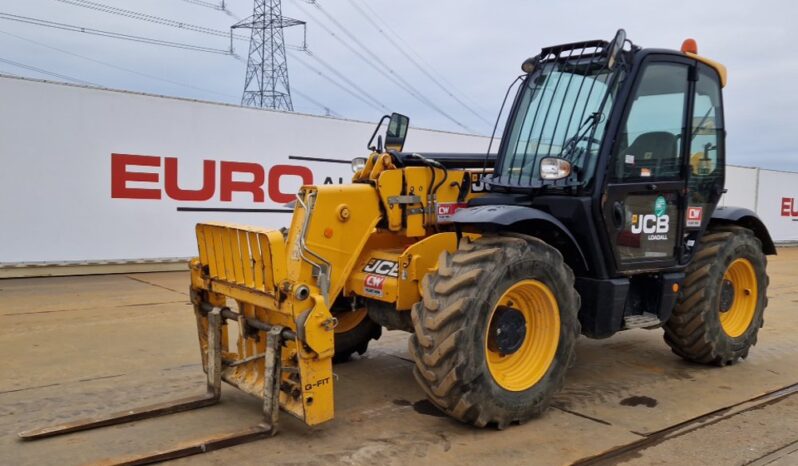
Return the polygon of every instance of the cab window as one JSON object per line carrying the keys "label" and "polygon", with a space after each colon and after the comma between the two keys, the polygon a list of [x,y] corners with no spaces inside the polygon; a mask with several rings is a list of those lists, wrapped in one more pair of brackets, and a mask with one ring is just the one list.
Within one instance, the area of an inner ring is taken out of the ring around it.
{"label": "cab window", "polygon": [[674,180],[679,178],[681,173],[682,134],[684,125],[688,86],[688,67],[682,64],[672,63],[650,63],[645,67],[619,135],[619,142],[614,155],[613,180],[619,182],[639,182],[658,180]]}
{"label": "cab window", "polygon": [[689,166],[688,181],[690,210],[696,212],[697,218],[691,223],[688,218],[688,226],[699,227],[708,218],[709,210],[714,206],[722,193],[724,178],[724,163],[723,140],[724,131],[720,84],[716,73],[711,69],[702,65],[699,69],[695,90],[689,146]]}

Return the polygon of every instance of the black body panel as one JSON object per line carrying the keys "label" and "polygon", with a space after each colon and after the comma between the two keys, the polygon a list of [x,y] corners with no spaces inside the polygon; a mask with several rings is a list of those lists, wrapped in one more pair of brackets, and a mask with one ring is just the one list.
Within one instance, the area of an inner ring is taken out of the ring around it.
{"label": "black body panel", "polygon": [[453,223],[463,226],[471,226],[479,231],[515,231],[538,237],[560,250],[569,266],[578,274],[588,272],[590,266],[577,240],[566,225],[553,215],[542,210],[527,206],[531,200],[527,197],[522,195],[488,195],[472,202],[468,208],[459,209],[452,218]]}
{"label": "black body panel", "polygon": [[[624,328],[624,317],[648,314],[658,317],[661,323],[670,318],[678,296],[678,292],[685,275],[681,272],[637,275],[631,278],[619,278],[599,280],[585,277],[577,277],[575,286],[582,299],[579,314],[579,318],[582,328],[582,333],[591,338],[607,338]],[[673,285],[678,285],[675,290]]]}
{"label": "black body panel", "polygon": [[711,222],[726,223],[733,223],[747,228],[753,231],[757,238],[761,241],[764,253],[768,255],[776,255],[777,253],[775,245],[766,227],[756,213],[748,209],[739,207],[717,207],[714,211],[711,217]]}
{"label": "black body panel", "polygon": [[[496,161],[496,154],[491,154],[487,155],[483,153],[441,153],[419,152],[419,154],[428,159],[434,160],[440,163],[448,169],[489,168],[493,168]],[[421,161],[412,159],[406,157],[414,153],[402,152],[394,153],[402,162],[406,166],[421,166],[425,165]]]}
{"label": "black body panel", "polygon": [[606,338],[611,336],[622,328],[625,306],[629,292],[630,282],[628,278],[622,278],[599,280],[583,277],[576,277],[575,287],[581,298],[581,306],[579,312],[579,318],[583,334],[591,338]]}

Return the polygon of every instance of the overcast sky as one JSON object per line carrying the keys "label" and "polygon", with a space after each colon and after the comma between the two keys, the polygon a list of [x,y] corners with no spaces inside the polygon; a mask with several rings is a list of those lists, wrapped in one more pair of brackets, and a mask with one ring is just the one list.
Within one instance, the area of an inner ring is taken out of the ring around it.
{"label": "overcast sky", "polygon": [[[413,126],[489,134],[508,84],[520,73],[520,63],[546,45],[596,38],[610,39],[618,28],[626,29],[628,38],[642,47],[678,48],[685,37],[697,38],[699,53],[728,65],[730,79],[725,91],[728,162],[777,169],[798,170],[798,151],[795,147],[798,63],[794,45],[798,40],[798,3],[793,0],[764,1],[670,0],[541,1],[385,0],[318,0],[321,10],[301,0],[283,0],[284,15],[307,21],[307,43],[312,54],[333,67],[391,111],[409,114]],[[239,103],[246,68],[247,42],[235,41],[236,57],[149,45],[0,20],[0,72],[53,79],[2,61],[9,60],[108,87],[230,103]],[[54,0],[0,0],[0,12],[218,49],[228,49],[230,40],[96,11]],[[295,111],[324,115],[325,109],[303,96],[308,96],[340,116],[375,122],[385,111],[366,105],[303,64],[308,64],[334,77],[316,58],[289,49],[288,61]],[[219,4],[222,0],[90,0],[97,3],[220,30],[251,14],[253,0],[226,0],[227,13],[198,4]],[[381,74],[341,42],[369,57],[327,17],[326,11],[390,67]],[[396,75],[420,91],[431,104],[422,103],[383,75]],[[452,98],[394,46],[398,43],[419,62],[458,99]],[[302,28],[287,29],[286,44],[302,44]],[[365,3],[380,16],[367,21],[355,6]]]}

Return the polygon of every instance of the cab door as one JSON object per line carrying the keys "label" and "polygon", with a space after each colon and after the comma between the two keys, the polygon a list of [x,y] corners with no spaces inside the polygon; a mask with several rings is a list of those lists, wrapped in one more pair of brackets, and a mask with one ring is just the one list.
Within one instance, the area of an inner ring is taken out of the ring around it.
{"label": "cab door", "polygon": [[685,147],[687,118],[690,101],[690,87],[691,61],[677,57],[651,58],[643,63],[623,115],[611,156],[605,194],[603,198],[602,213],[618,271],[658,269],[676,265],[680,252],[685,199],[686,177],[685,163],[687,151]]}

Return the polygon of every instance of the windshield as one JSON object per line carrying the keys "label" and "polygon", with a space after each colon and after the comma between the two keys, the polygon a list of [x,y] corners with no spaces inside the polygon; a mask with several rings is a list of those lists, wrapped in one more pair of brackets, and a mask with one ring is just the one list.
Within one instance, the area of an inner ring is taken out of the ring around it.
{"label": "windshield", "polygon": [[560,157],[572,162],[574,175],[556,184],[563,185],[586,184],[592,176],[607,118],[612,107],[618,80],[612,80],[613,72],[593,61],[579,63],[558,61],[544,64],[526,78],[522,84],[514,117],[499,155],[499,163],[491,184],[510,186],[538,186],[555,183],[541,181],[539,174],[540,159],[547,157]]}

